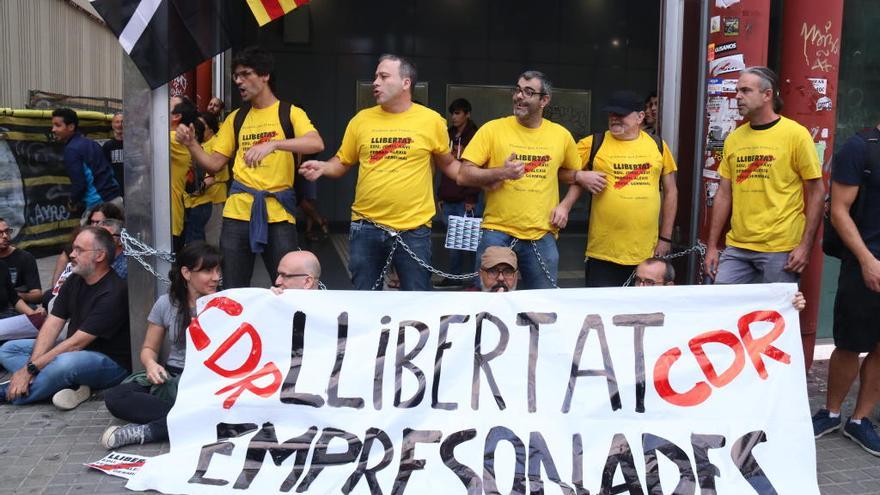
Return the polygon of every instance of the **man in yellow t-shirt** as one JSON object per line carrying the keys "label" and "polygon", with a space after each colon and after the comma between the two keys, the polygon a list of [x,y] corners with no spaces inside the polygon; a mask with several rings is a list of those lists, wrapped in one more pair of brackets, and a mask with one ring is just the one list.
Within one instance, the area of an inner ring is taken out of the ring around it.
{"label": "man in yellow t-shirt", "polygon": [[[303,110],[290,104],[289,119],[295,137],[287,138],[279,110],[284,107],[273,93],[271,80],[274,64],[271,54],[262,49],[251,47],[241,51],[232,59],[233,78],[247,107],[236,110],[225,120],[214,140],[213,153],[207,154],[196,141],[191,127],[178,126],[177,139],[188,148],[196,163],[210,173],[218,173],[230,158],[234,159],[232,173],[234,178],[224,210],[220,246],[223,257],[224,288],[250,287],[254,255],[260,253],[267,271],[274,281],[279,260],[287,253],[298,248],[294,216],[295,200],[292,188],[294,179],[294,153],[312,154],[323,150],[323,141]],[[248,111],[236,136],[235,127],[237,112]]]}
{"label": "man in yellow t-shirt", "polygon": [[[590,169],[577,173],[578,184],[592,193],[587,245],[585,251],[585,282],[587,287],[619,287],[625,284],[638,264],[653,256],[663,256],[669,252],[673,226],[677,209],[676,163],[666,143],[640,129],[645,115],[642,99],[631,91],[615,91],[603,109],[608,115],[608,131],[598,137],[602,139]],[[587,168],[595,136],[588,136],[577,143],[581,162]],[[572,202],[580,192],[580,188],[571,188],[564,203]]]}
{"label": "man in yellow t-shirt", "polygon": [[[705,263],[707,272],[718,284],[797,282],[808,261],[821,216],[824,200],[821,166],[813,140],[808,130],[799,124],[778,114],[781,108],[776,74],[765,67],[753,67],[743,71],[737,83],[737,100],[739,112],[748,121],[727,136],[719,169],[721,180],[714,201]],[[729,218],[731,227],[726,238],[727,247],[719,258],[718,244],[721,232]]]}
{"label": "man in yellow t-shirt", "polygon": [[551,101],[552,82],[540,71],[525,71],[518,79],[517,85],[512,89],[513,115],[488,122],[479,129],[464,151],[459,179],[459,185],[487,188],[481,239],[476,253],[479,260],[488,246],[510,246],[516,253],[522,278],[521,287],[525,289],[551,288],[556,286],[559,256],[556,241],[558,230],[566,225],[569,210],[559,205],[559,179],[571,184],[575,173],[580,167],[575,143],[569,131],[557,124],[543,118],[543,110]]}
{"label": "man in yellow t-shirt", "polygon": [[430,273],[419,262],[431,264],[430,222],[435,213],[432,172],[432,162],[450,177],[456,177],[460,165],[450,152],[445,121],[439,114],[412,101],[412,90],[416,81],[416,69],[408,60],[395,55],[383,55],[379,60],[373,84],[373,92],[377,105],[359,112],[348,124],[339,151],[328,161],[309,160],[303,163],[299,171],[306,179],[314,181],[322,175],[335,178],[342,176],[356,164],[360,165],[352,209],[350,233],[350,270],[354,287],[358,290],[382,290],[383,270],[398,236],[414,253],[418,261],[400,247],[395,248],[392,261],[399,275],[401,290],[431,290]]}

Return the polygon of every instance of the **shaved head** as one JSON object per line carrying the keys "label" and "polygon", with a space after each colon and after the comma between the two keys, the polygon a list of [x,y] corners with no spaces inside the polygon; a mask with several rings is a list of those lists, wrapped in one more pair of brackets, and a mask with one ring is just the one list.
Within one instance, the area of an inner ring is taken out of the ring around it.
{"label": "shaved head", "polygon": [[278,274],[275,283],[276,286],[284,289],[317,289],[321,273],[321,269],[319,261],[315,255],[308,251],[292,251],[285,255],[279,263],[277,270]]}

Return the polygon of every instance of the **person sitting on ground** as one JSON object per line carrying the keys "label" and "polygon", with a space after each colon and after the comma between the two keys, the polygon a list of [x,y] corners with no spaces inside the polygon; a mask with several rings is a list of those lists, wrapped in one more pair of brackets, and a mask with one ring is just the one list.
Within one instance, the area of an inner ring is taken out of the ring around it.
{"label": "person sitting on ground", "polygon": [[14,286],[6,263],[0,260],[0,341],[27,338],[33,338],[45,319],[45,312],[41,310],[34,310],[20,297]]}
{"label": "person sitting on ground", "polygon": [[271,289],[273,293],[280,294],[286,289],[306,289],[311,290],[319,288],[321,269],[318,258],[312,253],[308,251],[301,250],[288,252],[280,261],[277,270],[278,275],[275,281],[275,285]]}
{"label": "person sitting on ground", "polygon": [[[148,316],[148,327],[140,355],[145,371],[131,376],[123,383],[105,392],[104,398],[107,409],[116,417],[131,422],[123,426],[111,426],[104,431],[100,439],[101,445],[109,450],[130,444],[163,441],[168,438],[166,418],[176,398],[177,382],[185,364],[186,344],[186,329],[195,313],[196,301],[200,297],[215,293],[219,285],[221,256],[218,248],[199,240],[186,246],[177,254],[175,263],[169,274],[171,281],[168,293],[159,297]],[[170,342],[170,352],[164,366],[159,363],[160,349],[165,341]]]}
{"label": "person sitting on ground", "polygon": [[[73,241],[79,233],[78,227],[71,232],[70,242],[65,245],[62,251],[56,259],[55,265],[51,279],[55,281],[53,288],[42,293],[41,300],[44,307],[48,308],[49,301],[58,294],[58,291],[66,278],[70,275],[72,267],[69,262],[69,256]],[[87,215],[85,225],[99,226],[102,221],[106,219],[114,219],[124,222],[124,212],[119,206],[113,203],[101,203],[92,209]],[[125,277],[117,272],[121,277]]]}
{"label": "person sitting on ground", "polygon": [[29,304],[35,304],[40,302],[42,290],[36,261],[33,255],[21,249],[16,248],[12,242],[14,231],[4,218],[0,218],[0,260],[6,263],[15,288],[19,297]]}
{"label": "person sitting on ground", "polygon": [[[0,346],[0,365],[14,372],[9,382],[0,386],[0,402],[6,401],[16,405],[32,403],[52,397],[53,405],[63,410],[73,409],[90,397],[92,388],[107,388],[117,385],[128,375],[131,362],[128,305],[128,292],[125,284],[111,268],[115,248],[112,236],[105,229],[86,225],[74,241],[71,256],[73,273],[63,286],[50,314],[34,339],[12,340]],[[56,342],[66,322],[69,328],[67,338]]]}
{"label": "person sitting on ground", "polygon": [[517,285],[518,273],[517,257],[515,252],[511,248],[500,246],[489,246],[484,251],[481,257],[481,265],[480,270],[481,286],[483,292],[506,292],[515,290]]}
{"label": "person sitting on ground", "polygon": [[[111,234],[116,248],[113,262],[111,267],[123,281],[127,280],[127,259],[121,239],[121,231],[123,226],[122,215],[122,210],[112,203],[104,203],[94,210],[88,217],[87,224],[102,228]],[[42,302],[43,306],[47,311],[51,311],[52,300],[57,296],[61,287],[72,272],[72,265],[69,261],[69,245],[59,255],[56,261],[55,273],[52,278],[56,281],[52,289],[43,293]],[[72,238],[74,239],[80,230],[75,228]],[[59,272],[59,264],[65,262]],[[106,216],[102,210],[107,212]]]}
{"label": "person sitting on ground", "polygon": [[[668,260],[657,257],[652,257],[641,262],[636,268],[633,282],[635,286],[639,287],[650,286],[670,286],[675,285],[674,281],[675,277],[675,270],[672,264]],[[806,301],[802,292],[796,292],[792,301],[793,307],[798,311],[802,311],[806,305]]]}

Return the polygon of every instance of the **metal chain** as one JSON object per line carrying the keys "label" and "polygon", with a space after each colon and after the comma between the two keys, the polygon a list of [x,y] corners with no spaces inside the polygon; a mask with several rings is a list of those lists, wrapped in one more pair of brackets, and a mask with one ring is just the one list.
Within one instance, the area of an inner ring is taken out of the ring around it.
{"label": "metal chain", "polygon": [[378,278],[374,284],[371,290],[376,290],[384,285],[385,278],[388,271],[392,263],[393,259],[394,252],[396,251],[397,243],[395,242],[392,246],[387,257],[386,262]]}
{"label": "metal chain", "polygon": [[[698,253],[700,258],[699,265],[698,283],[702,285],[703,275],[703,269],[706,250],[706,246],[702,242],[698,241],[697,244],[681,251],[674,252],[663,256],[657,256],[657,258],[665,260],[670,260],[689,255],[693,253]],[[634,269],[622,287],[628,287],[632,282],[637,272]]]}
{"label": "metal chain", "polygon": [[174,254],[166,251],[159,251],[142,242],[129,234],[127,230],[123,228],[120,233],[120,238],[123,245],[123,251],[126,256],[131,258],[138,262],[142,267],[162,282],[166,284],[170,284],[170,280],[166,277],[158,273],[144,258],[154,256],[170,263],[174,263]]}
{"label": "metal chain", "polygon": [[552,277],[543,259],[538,250],[536,241],[532,240],[531,243],[533,250],[540,265],[545,275],[553,288],[559,288],[556,282]]}

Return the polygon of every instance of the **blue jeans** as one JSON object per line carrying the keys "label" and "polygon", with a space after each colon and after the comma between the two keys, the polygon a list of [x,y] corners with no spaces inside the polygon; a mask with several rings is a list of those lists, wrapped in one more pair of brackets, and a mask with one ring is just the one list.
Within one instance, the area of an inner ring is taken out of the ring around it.
{"label": "blue jeans", "polygon": [[[458,275],[463,274],[466,267],[471,267],[474,263],[474,256],[473,252],[454,249],[448,249],[449,263],[449,273]],[[443,212],[442,221],[448,228],[450,215],[457,216],[465,216],[465,202],[448,202],[444,201],[442,205]],[[464,285],[473,285],[473,280],[466,280]]]}
{"label": "blue jeans", "polygon": [[213,203],[208,203],[194,207],[185,209],[184,227],[182,235],[184,245],[199,240],[205,241],[205,227],[211,216],[213,209]]}
{"label": "blue jeans", "polygon": [[[389,233],[364,220],[350,222],[350,270],[355,290],[372,290],[380,277],[390,251],[395,241]],[[394,253],[392,261],[400,281],[400,289],[406,291],[428,291],[432,289],[429,271],[421,267],[402,247],[398,246]],[[429,264],[431,260],[431,231],[426,225],[415,229],[399,232],[400,237],[420,259]],[[381,290],[385,281],[381,281],[375,290]]]}
{"label": "blue jeans", "polygon": [[[520,289],[539,289],[552,288],[556,285],[558,278],[558,268],[559,256],[555,238],[552,233],[548,233],[536,241],[519,240],[513,249],[517,256],[518,270],[521,275]],[[477,258],[476,271],[480,270],[480,259],[487,246],[500,246],[509,247],[514,237],[499,231],[483,229],[479,246],[476,254]],[[536,255],[533,242],[552,280],[549,279]]]}
{"label": "blue jeans", "polygon": [[[220,248],[222,255],[223,289],[250,287],[255,254],[251,251],[250,242],[249,222],[223,217],[220,241]],[[286,222],[275,222],[269,224],[268,237],[268,243],[261,255],[264,265],[272,283],[276,280],[278,264],[283,256],[298,248],[298,235],[294,224]]]}
{"label": "blue jeans", "polygon": [[[62,353],[45,366],[31,382],[28,395],[14,400],[11,404],[18,405],[32,403],[50,398],[57,392],[63,389],[86,385],[94,389],[103,389],[118,385],[130,372],[102,353],[83,350]],[[26,366],[34,347],[35,339],[21,339],[7,342],[0,347],[0,364],[9,371],[14,372]],[[0,403],[5,400],[8,385],[1,385],[0,390]]]}

